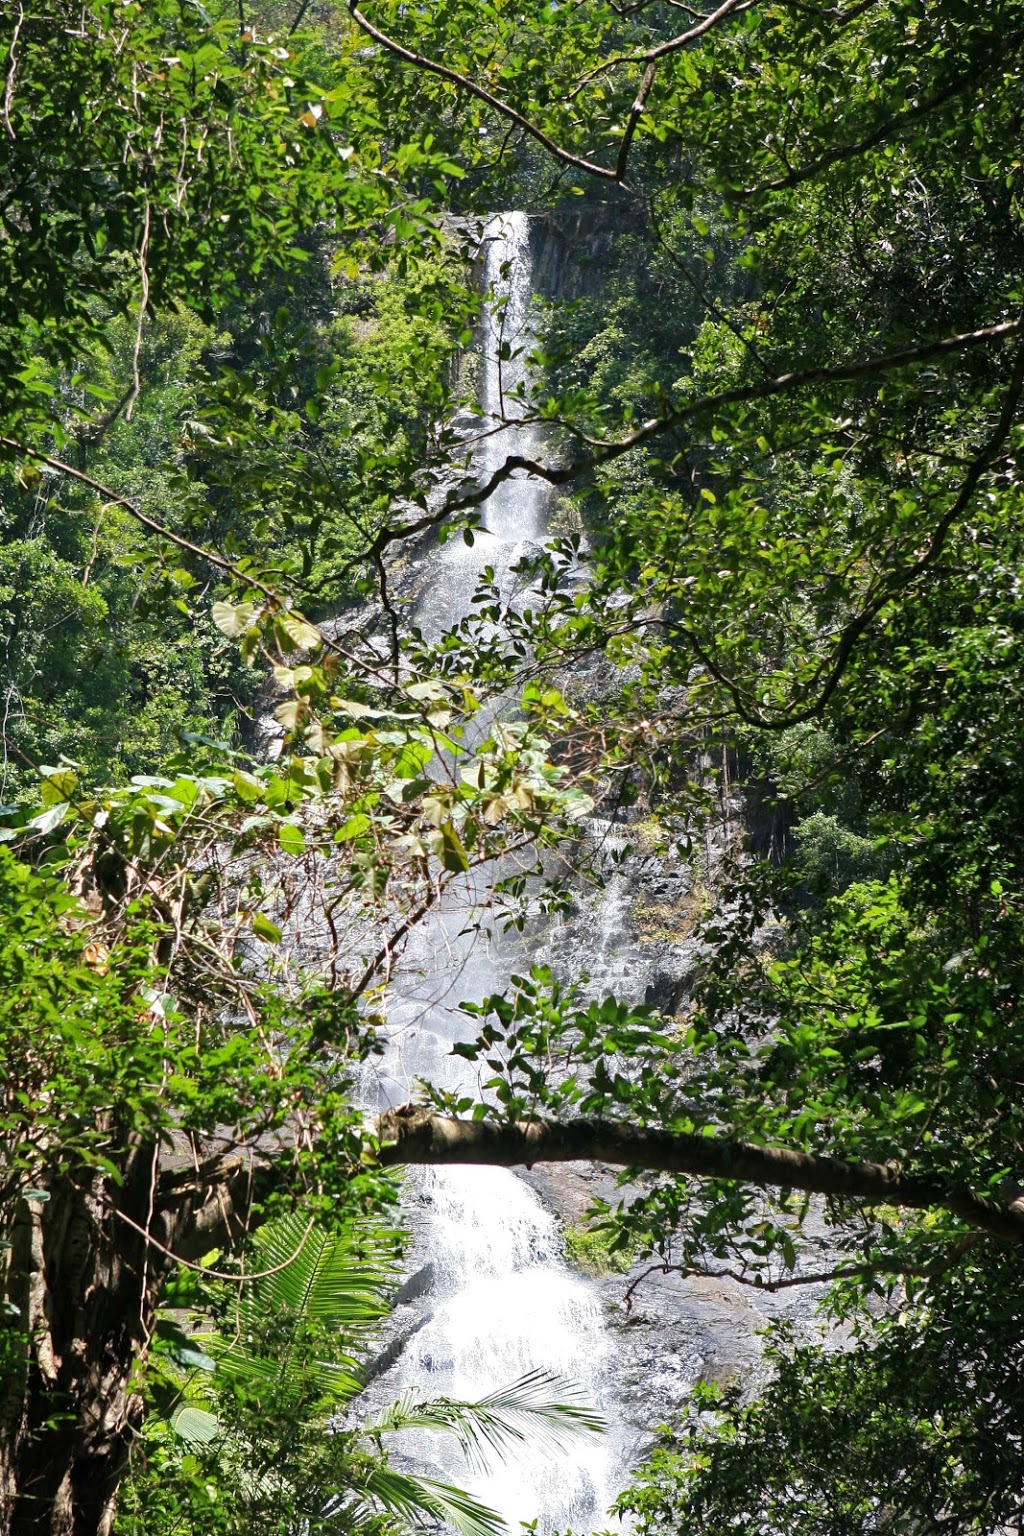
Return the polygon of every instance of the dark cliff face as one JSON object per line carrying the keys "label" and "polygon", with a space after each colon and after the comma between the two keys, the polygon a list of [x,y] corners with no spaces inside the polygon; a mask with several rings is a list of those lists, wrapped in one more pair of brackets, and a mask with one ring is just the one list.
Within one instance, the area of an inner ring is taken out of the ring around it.
{"label": "dark cliff face", "polygon": [[600,291],[613,261],[614,246],[618,237],[636,224],[636,213],[629,204],[618,201],[585,202],[577,206],[536,214],[531,220],[531,238],[534,291],[545,299],[569,301]]}

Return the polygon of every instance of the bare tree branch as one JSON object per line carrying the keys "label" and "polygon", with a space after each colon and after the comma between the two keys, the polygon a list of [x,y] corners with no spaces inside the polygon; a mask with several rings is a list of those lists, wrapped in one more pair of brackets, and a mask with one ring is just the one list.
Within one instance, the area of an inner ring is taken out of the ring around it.
{"label": "bare tree branch", "polygon": [[145,203],[143,224],[138,255],[140,275],[140,296],[132,363],[132,381],[125,411],[126,420],[131,420],[134,412],[134,406],[142,387],[140,365],[144,328],[150,300],[150,282],[148,266],[148,256],[151,228],[151,205],[148,196]]}
{"label": "bare tree branch", "polygon": [[749,10],[758,0],[725,0],[715,11],[702,18],[682,34],[647,51],[640,57],[646,66],[638,92],[630,110],[618,153],[615,175],[620,183],[624,181],[630,152],[637,128],[655,81],[658,63],[663,58],[688,46],[729,16]]}
{"label": "bare tree branch", "polygon": [[958,1240],[942,1258],[929,1263],[911,1263],[906,1260],[890,1259],[880,1256],[875,1260],[853,1265],[841,1265],[829,1270],[789,1274],[776,1278],[729,1268],[704,1269],[668,1262],[651,1264],[630,1283],[623,1297],[626,1310],[631,1310],[633,1296],[646,1279],[655,1274],[678,1274],[682,1278],[729,1280],[736,1284],[770,1293],[813,1285],[831,1284],[844,1279],[868,1278],[877,1275],[929,1279],[939,1278],[953,1268],[975,1244],[990,1237],[988,1233],[975,1231]]}
{"label": "bare tree branch", "polygon": [[[461,513],[483,505],[502,484],[521,471],[555,486],[567,485],[678,427],[736,404],[752,403],[818,386],[851,382],[893,372],[941,357],[1005,341],[1024,334],[1024,318],[934,340],[893,353],[831,366],[824,365],[793,371],[706,396],[645,422],[621,439],[603,440],[588,437],[576,430],[574,435],[589,451],[560,465],[515,454],[509,456],[484,480],[463,491],[451,490],[439,505],[406,523],[385,523],[366,550],[351,558],[344,570],[366,560],[377,566],[389,545],[415,538]],[[1009,424],[1000,427],[976,459],[971,462],[961,495],[931,540],[923,564],[906,573],[905,586],[936,559],[949,529],[961,514],[992,458],[994,442],[1002,441]],[[781,730],[796,722],[792,715],[778,717],[779,724],[750,710],[738,685],[720,670],[692,632],[677,622],[673,627],[687,639],[710,674],[730,692],[740,716],[749,723]],[[843,655],[832,654],[837,664],[835,680],[827,679],[828,695],[832,693],[861,634],[900,588],[891,583],[883,595],[875,594],[870,611],[864,610],[850,621],[840,639]],[[808,706],[809,714],[817,713],[824,701]],[[530,415],[522,420],[527,424],[539,419]]]}
{"label": "bare tree branch", "polygon": [[1024,333],[1024,319],[1019,318],[992,326],[944,337],[893,353],[834,365],[822,365],[791,371],[769,379],[703,396],[659,417],[649,419],[625,437],[611,443],[597,439],[583,438],[595,451],[592,459],[578,466],[577,473],[619,456],[678,426],[726,407],[784,395],[814,386],[854,382],[1012,338]]}
{"label": "bare tree branch", "polygon": [[831,1155],[806,1153],[782,1146],[763,1146],[720,1135],[685,1134],[587,1118],[561,1123],[541,1120],[526,1122],[468,1121],[441,1116],[411,1105],[383,1113],[376,1126],[382,1144],[379,1159],[383,1167],[401,1164],[518,1166],[584,1160],[679,1175],[735,1181],[766,1187],[790,1189],[906,1209],[942,1209],[991,1236],[1024,1242],[1024,1199],[1005,1203],[935,1176],[904,1173],[898,1165],[846,1160]]}
{"label": "bare tree branch", "polygon": [[636,97],[632,105],[623,134],[616,163],[616,177],[620,182],[624,180],[628,164],[628,159],[637,128],[656,78],[658,60],[652,59],[647,65]]}
{"label": "bare tree branch", "polygon": [[749,200],[767,193],[785,190],[801,184],[831,167],[862,155],[949,102],[968,89],[977,87],[991,68],[1010,55],[1024,37],[1024,29],[1019,29],[1001,38],[999,46],[981,59],[973,62],[971,68],[958,75],[942,90],[889,117],[874,130],[860,139],[836,146],[779,178],[747,188],[735,195]]}
{"label": "bare tree branch", "polygon": [[43,464],[67,476],[94,491],[110,504],[118,506],[149,531],[260,592],[276,604],[280,601],[274,591],[251,574],[243,571],[225,557],[174,532],[147,514],[134,502],[83,471],[53,456],[4,435],[0,435],[0,447],[37,463]]}
{"label": "bare tree branch", "polygon": [[17,21],[13,30],[9,51],[8,62],[3,101],[3,116],[6,134],[12,140],[17,136],[11,120],[18,65],[17,47],[20,33],[25,20],[24,6],[19,2]]}
{"label": "bare tree branch", "polygon": [[[624,64],[638,64],[651,65],[665,56],[680,50],[703,35],[730,15],[739,14],[757,4],[759,0],[726,0],[711,14],[701,14],[686,6],[680,7],[696,18],[696,24],[683,33],[648,50],[615,55],[605,59],[583,74],[567,94],[566,100],[574,99],[584,87],[595,79],[610,73]],[[638,11],[644,7],[634,7]]]}
{"label": "bare tree branch", "polygon": [[751,706],[741,685],[719,668],[692,629],[672,620],[668,626],[684,636],[708,672],[728,691],[739,717],[750,726],[773,731],[787,730],[817,716],[835,692],[861,638],[881,612],[899,595],[921,578],[939,559],[950,533],[963,516],[986,472],[996,459],[1014,421],[1024,390],[1024,346],[1017,354],[999,419],[992,433],[970,465],[953,502],[936,525],[918,557],[909,564],[886,573],[859,612],[840,631],[834,649],[818,664],[804,694],[818,689],[813,699],[802,708],[790,707],[773,716]]}
{"label": "bare tree branch", "polygon": [[756,4],[758,0],[725,0],[718,8],[683,33],[645,52],[642,56],[643,60],[649,63],[681,50],[712,29],[731,15],[744,12]]}
{"label": "bare tree branch", "polygon": [[470,78],[406,47],[379,29],[359,10],[355,0],[348,0],[348,11],[352,18],[363,31],[396,57],[451,83],[475,97],[518,126],[562,164],[604,181],[623,184],[616,170],[603,167],[563,149],[529,118]]}

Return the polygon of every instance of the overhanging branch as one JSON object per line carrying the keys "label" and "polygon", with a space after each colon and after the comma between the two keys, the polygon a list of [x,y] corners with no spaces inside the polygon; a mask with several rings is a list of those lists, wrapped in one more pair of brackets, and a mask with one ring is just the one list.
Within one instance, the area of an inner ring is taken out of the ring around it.
{"label": "overhanging branch", "polygon": [[1000,38],[997,46],[957,75],[941,90],[901,110],[883,121],[870,133],[857,140],[835,146],[781,177],[743,190],[740,197],[748,201],[764,194],[790,189],[816,177],[835,166],[865,154],[967,91],[978,92],[981,83],[990,70],[1011,55],[1019,45],[1024,33],[1019,29]]}
{"label": "overhanging branch", "polygon": [[1024,1200],[1003,1203],[933,1176],[907,1175],[895,1164],[853,1161],[776,1146],[761,1146],[725,1136],[707,1136],[641,1128],[616,1122],[582,1118],[569,1122],[537,1121],[517,1123],[462,1120],[407,1106],[385,1113],[378,1122],[381,1164],[484,1165],[507,1167],[585,1160],[679,1175],[730,1180],[764,1187],[796,1190],[906,1209],[942,1209],[992,1236],[1024,1242]]}
{"label": "overhanging branch", "polygon": [[[574,434],[587,451],[560,464],[542,462],[519,454],[509,454],[485,480],[464,491],[451,490],[438,507],[409,522],[384,526],[367,550],[351,560],[376,560],[393,543],[411,540],[459,514],[483,505],[500,486],[518,473],[532,476],[556,487],[569,485],[671,431],[736,405],[750,404],[811,389],[880,377],[935,360],[1011,340],[1024,334],[1024,319],[1018,318],[970,331],[946,336],[895,352],[828,365],[821,365],[795,370],[703,396],[646,421],[619,439],[590,438],[575,430]],[[531,425],[545,418],[528,415],[519,424]],[[550,423],[574,430],[568,422]]]}
{"label": "overhanging branch", "polygon": [[601,180],[623,185],[616,169],[607,168],[576,155],[560,146],[527,116],[488,90],[477,81],[407,47],[381,30],[360,11],[354,0],[349,0],[348,12],[361,30],[394,56],[467,92],[518,127],[537,142],[560,164]]}

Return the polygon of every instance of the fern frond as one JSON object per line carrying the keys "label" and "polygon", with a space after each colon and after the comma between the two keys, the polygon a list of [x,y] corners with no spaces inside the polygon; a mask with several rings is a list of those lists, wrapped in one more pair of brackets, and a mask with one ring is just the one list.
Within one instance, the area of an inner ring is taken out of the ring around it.
{"label": "fern frond", "polygon": [[322,1322],[350,1336],[361,1335],[384,1318],[389,1310],[385,1298],[397,1272],[387,1260],[371,1256],[382,1248],[381,1232],[362,1222],[341,1233],[332,1233],[294,1212],[267,1222],[256,1235],[257,1269],[274,1271],[248,1288],[242,1299],[245,1311],[254,1318],[284,1309],[303,1319]]}

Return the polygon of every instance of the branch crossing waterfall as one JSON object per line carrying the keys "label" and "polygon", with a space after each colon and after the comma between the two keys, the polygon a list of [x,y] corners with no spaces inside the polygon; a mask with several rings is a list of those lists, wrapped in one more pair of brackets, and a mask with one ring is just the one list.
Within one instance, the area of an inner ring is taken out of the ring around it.
{"label": "branch crossing waterfall", "polygon": [[[476,477],[483,483],[513,454],[536,459],[543,453],[541,430],[535,423],[516,421],[526,410],[516,391],[525,384],[531,340],[530,307],[532,297],[529,219],[522,211],[493,216],[485,226],[483,238],[483,280],[488,297],[482,318],[480,346],[480,404],[483,418],[473,418],[473,430],[467,440]],[[471,545],[456,536],[428,557],[428,583],[418,602],[414,618],[427,639],[434,639],[468,612],[477,583],[487,565],[506,581],[519,558],[543,542],[547,529],[549,486],[518,470],[483,503],[482,524]]]}
{"label": "branch crossing waterfall", "polygon": [[[478,1398],[540,1367],[557,1373],[575,1386],[579,1401],[602,1411],[611,1425],[608,1434],[579,1436],[558,1448],[545,1446],[543,1429],[518,1449],[514,1458],[473,1471],[452,1439],[418,1432],[402,1436],[402,1454],[422,1472],[460,1483],[499,1511],[513,1532],[521,1521],[536,1520],[542,1533],[570,1526],[579,1534],[608,1526],[607,1507],[626,1481],[625,1457],[615,1404],[611,1351],[597,1287],[565,1266],[559,1224],[526,1181],[508,1170],[474,1168],[412,1171],[406,1177],[407,1200],[413,1209],[413,1273],[399,1294],[395,1339],[378,1390],[387,1399],[409,1389],[420,1397]],[[510,944],[486,934],[487,877],[470,875],[415,931],[388,994],[386,1055],[368,1069],[364,1092],[369,1105],[402,1104],[414,1096],[417,1077],[474,1095],[479,1086],[468,1063],[450,1054],[453,1042],[471,1037],[471,1022],[457,1006],[506,989],[510,973],[530,962]],[[540,448],[529,425],[490,431],[500,419],[523,414],[512,391],[522,378],[529,343],[530,241],[526,214],[496,216],[487,224],[481,403],[485,419],[477,463],[483,479],[511,453],[534,456]],[[415,619],[428,637],[465,615],[484,565],[506,572],[526,544],[544,539],[546,488],[539,480],[516,476],[502,484],[485,504],[484,527],[471,548],[457,538],[427,558],[427,591]]]}

